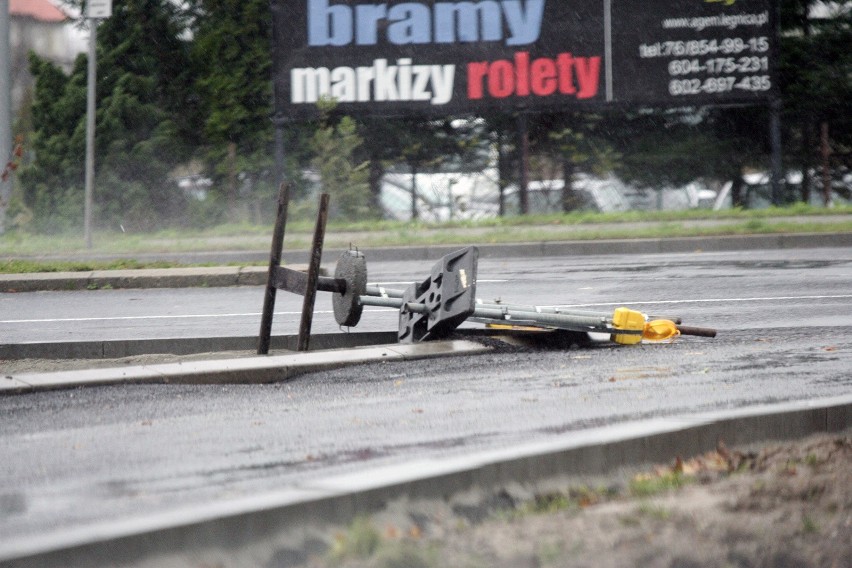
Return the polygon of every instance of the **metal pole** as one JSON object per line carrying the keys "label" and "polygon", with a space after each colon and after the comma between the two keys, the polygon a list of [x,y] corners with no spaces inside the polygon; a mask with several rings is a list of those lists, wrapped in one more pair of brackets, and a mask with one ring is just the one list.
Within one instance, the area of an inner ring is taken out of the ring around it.
{"label": "metal pole", "polygon": [[274,181],[277,187],[284,182],[285,160],[284,126],[283,121],[279,116],[273,120],[274,124]]}
{"label": "metal pole", "polygon": [[829,124],[826,120],[821,123],[820,136],[820,148],[822,160],[822,185],[823,203],[824,207],[829,207],[832,205],[831,192],[831,178],[830,163],[831,149],[829,133]]}
{"label": "metal pole", "polygon": [[297,351],[307,351],[309,347],[310,334],[319,275],[325,231],[328,216],[329,194],[323,193],[320,197],[318,214],[311,251],[311,257],[309,263],[307,283],[303,301],[303,306],[299,331]]}
{"label": "metal pole", "polygon": [[[11,103],[11,53],[9,22],[9,0],[0,0],[0,172],[5,168],[7,161],[11,158],[12,148],[12,129],[11,124],[12,120]],[[5,220],[6,212],[11,196],[11,178],[7,178],[6,181],[0,180],[0,234],[5,233]]]}
{"label": "metal pole", "polygon": [[505,217],[505,191],[508,184],[507,179],[508,174],[507,159],[505,155],[505,151],[504,136],[502,132],[498,132],[497,137],[498,183],[498,217]]}
{"label": "metal pole", "polygon": [[277,289],[274,284],[276,272],[280,266],[289,200],[289,184],[282,182],[279,188],[276,219],[273,233],[270,256],[267,284],[264,297],[264,302],[259,336],[257,354],[262,355],[268,354],[270,346],[272,325]]}
{"label": "metal pole", "polygon": [[771,198],[773,205],[777,206],[782,204],[782,181],[784,178],[782,159],[781,122],[781,111],[782,103],[780,97],[776,95],[770,100],[770,125],[771,167]]}
{"label": "metal pole", "polygon": [[518,116],[518,129],[520,156],[519,194],[519,212],[522,216],[528,214],[529,210],[528,188],[529,182],[529,144],[528,121],[525,113],[521,112]]}
{"label": "metal pole", "polygon": [[412,177],[411,184],[411,220],[415,222],[418,218],[417,195],[417,165],[412,161],[411,168]]}
{"label": "metal pole", "polygon": [[[511,304],[505,304],[497,302],[489,302],[476,298],[476,307],[500,309],[507,309],[513,311],[534,313],[557,314],[601,318],[609,318],[611,314],[599,312],[569,308]],[[374,285],[368,285],[365,290],[365,296],[369,296],[381,298],[387,298],[402,299],[405,290],[386,288]],[[325,291],[334,291],[334,278],[321,278],[321,285],[319,289]],[[672,321],[678,325],[683,321],[680,317],[653,315],[648,315],[649,319],[663,319]],[[395,307],[389,304],[383,304],[378,307]]]}
{"label": "metal pole", "polygon": [[86,248],[92,248],[92,218],[95,166],[95,123],[96,101],[96,33],[98,20],[94,18],[89,18],[90,29],[88,63],[87,102],[86,145],[85,181],[84,210],[84,239]]}
{"label": "metal pole", "polygon": [[[578,329],[584,331],[598,331],[607,333],[611,331],[606,317],[593,317],[562,314],[548,314],[536,312],[529,307],[524,311],[493,306],[484,306],[478,305],[471,316],[473,318],[495,321],[518,323],[533,323],[569,329]],[[424,304],[412,302],[404,302],[400,299],[365,296],[361,296],[360,300],[363,305],[379,307],[389,307],[399,309],[404,305],[407,310],[414,313],[428,313],[428,307]],[[624,330],[628,334],[641,333],[641,331]]]}

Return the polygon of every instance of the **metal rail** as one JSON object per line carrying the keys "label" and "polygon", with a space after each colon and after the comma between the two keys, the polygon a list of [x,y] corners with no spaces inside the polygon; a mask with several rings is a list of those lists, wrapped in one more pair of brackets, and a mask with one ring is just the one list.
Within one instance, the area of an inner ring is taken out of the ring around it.
{"label": "metal rail", "polygon": [[[604,315],[581,315],[546,313],[537,312],[534,306],[517,306],[513,309],[507,306],[479,304],[470,317],[482,320],[505,323],[509,322],[522,325],[531,324],[568,330],[626,334],[642,334],[642,330],[623,330],[614,328]],[[409,311],[422,314],[430,312],[425,304],[406,302],[397,297],[364,295],[360,297],[361,303],[366,306],[381,307],[400,309],[404,307]]]}
{"label": "metal rail", "polygon": [[[529,312],[540,314],[559,314],[576,316],[599,317],[610,319],[610,314],[588,310],[579,310],[571,308],[538,306],[532,305],[508,304],[496,301],[489,302],[476,298],[477,305],[486,308],[492,307],[497,308],[507,308],[512,311]],[[376,285],[367,285],[366,290],[366,296],[394,298],[402,298],[404,290],[387,288]],[[654,315],[648,315],[649,319],[664,319],[672,321],[679,325],[683,320],[678,317],[674,317]]]}

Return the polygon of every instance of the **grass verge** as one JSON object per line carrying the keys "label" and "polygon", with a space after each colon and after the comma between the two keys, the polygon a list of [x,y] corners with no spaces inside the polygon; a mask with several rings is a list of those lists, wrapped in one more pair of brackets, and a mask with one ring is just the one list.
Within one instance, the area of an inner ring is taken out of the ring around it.
{"label": "grass verge", "polygon": [[[791,207],[760,210],[630,212],[606,214],[578,213],[499,218],[472,222],[453,222],[434,224],[383,221],[374,223],[330,223],[326,233],[325,248],[345,248],[352,244],[365,248],[400,246],[489,244],[583,240],[727,236],[756,234],[819,233],[852,233],[851,207],[824,209],[796,205]],[[272,230],[264,225],[231,224],[203,230],[170,230],[141,234],[99,232],[94,235],[94,248],[86,249],[81,235],[37,235],[15,232],[0,236],[0,269],[0,273],[15,273],[204,266],[196,263],[148,262],[133,260],[134,255],[164,253],[184,253],[214,251],[249,251],[268,250]],[[311,222],[289,222],[284,247],[292,250],[304,250],[310,247],[313,229]],[[97,255],[127,257],[123,260],[72,262],[61,260],[62,257],[87,257]]]}

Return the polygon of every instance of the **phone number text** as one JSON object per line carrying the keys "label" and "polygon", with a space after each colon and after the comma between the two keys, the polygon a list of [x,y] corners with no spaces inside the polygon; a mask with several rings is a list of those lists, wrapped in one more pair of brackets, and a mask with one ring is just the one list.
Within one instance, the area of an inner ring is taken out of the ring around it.
{"label": "phone number text", "polygon": [[765,56],[744,56],[739,58],[729,57],[722,57],[703,60],[697,59],[674,59],[668,63],[669,76],[678,76],[699,73],[706,73],[712,75],[738,73],[757,73],[769,71],[769,58]]}
{"label": "phone number text", "polygon": [[669,94],[673,96],[684,96],[731,92],[735,90],[755,92],[768,91],[771,87],[770,77],[765,75],[740,77],[729,76],[721,77],[713,77],[705,79],[674,79],[669,82]]}
{"label": "phone number text", "polygon": [[769,38],[765,36],[760,37],[688,40],[663,41],[639,44],[639,54],[641,58],[676,57],[715,55],[719,54],[726,55],[737,55],[743,53],[767,53],[770,48]]}

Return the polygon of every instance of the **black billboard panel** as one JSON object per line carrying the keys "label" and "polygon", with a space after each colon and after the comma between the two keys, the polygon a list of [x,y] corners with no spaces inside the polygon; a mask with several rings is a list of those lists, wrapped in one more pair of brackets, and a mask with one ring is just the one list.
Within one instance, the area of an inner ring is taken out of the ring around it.
{"label": "black billboard panel", "polygon": [[[766,99],[773,87],[775,61],[775,15],[771,0],[655,0],[650,2],[612,2],[611,35],[611,99],[615,101],[661,102],[675,104],[754,102]],[[632,5],[629,13],[621,10],[628,4]]]}
{"label": "black billboard panel", "polygon": [[611,103],[700,104],[760,101],[772,89],[774,17],[770,0],[466,0],[376,1],[354,0],[272,0],[275,110],[283,117],[302,118],[316,114],[316,102],[323,97],[334,98],[343,112],[359,115],[452,114],[504,109],[553,110]]}

